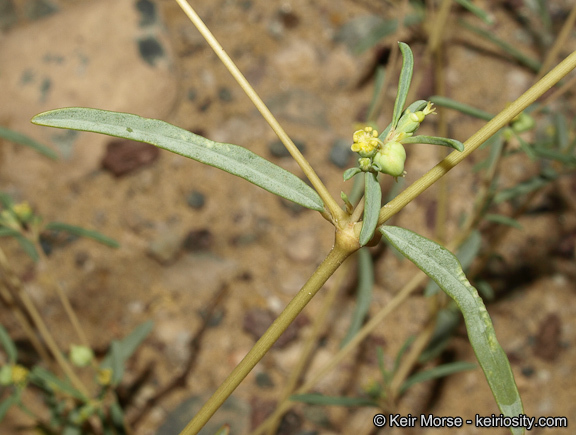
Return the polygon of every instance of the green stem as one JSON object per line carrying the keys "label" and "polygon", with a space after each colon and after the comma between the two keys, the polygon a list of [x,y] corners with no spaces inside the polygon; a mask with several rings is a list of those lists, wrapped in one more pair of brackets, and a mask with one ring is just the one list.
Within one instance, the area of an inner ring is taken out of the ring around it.
{"label": "green stem", "polygon": [[347,214],[343,211],[322,182],[311,166],[295,145],[267,107],[243,75],[229,56],[192,7],[188,4],[186,0],[176,0],[176,1],[199,31],[225,66],[259,111],[264,118],[274,131],[301,168],[323,201],[332,216],[332,220],[338,228],[342,228],[347,221]]}
{"label": "green stem", "polygon": [[338,239],[334,247],[312,276],[273,323],[216,391],[179,435],[196,435],[212,416],[268,351],[297,316],[320,289],[331,275],[335,272],[342,263],[354,250],[343,243],[338,243]]}
{"label": "green stem", "polygon": [[[550,72],[486,124],[464,143],[465,147],[463,152],[454,151],[419,179],[412,184],[380,210],[378,226],[384,223],[408,204],[464,159],[499,130],[508,124],[515,117],[535,101],[576,67],[576,50]],[[355,230],[356,235],[360,233],[361,225],[356,225]]]}

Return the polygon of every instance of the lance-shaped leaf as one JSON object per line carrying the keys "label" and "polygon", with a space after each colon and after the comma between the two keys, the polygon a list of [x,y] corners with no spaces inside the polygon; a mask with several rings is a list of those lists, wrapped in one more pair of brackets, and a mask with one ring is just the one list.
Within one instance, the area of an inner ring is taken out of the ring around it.
{"label": "lance-shaped leaf", "polygon": [[308,208],[319,211],[324,211],[324,205],[317,192],[293,174],[262,158],[245,148],[235,145],[215,142],[160,120],[145,118],[131,114],[84,108],[64,108],[41,113],[32,119],[33,123],[46,126],[99,133],[148,143],[181,155],[218,168],[238,176],[275,194]]}
{"label": "lance-shaped leaf", "polygon": [[439,137],[429,136],[424,136],[420,135],[418,136],[414,136],[402,139],[402,144],[415,144],[417,143],[422,144],[426,144],[439,145],[449,147],[457,150],[461,152],[464,150],[464,146],[462,142],[452,139]]}
{"label": "lance-shaped leaf", "polygon": [[353,177],[357,174],[361,172],[361,170],[357,167],[353,167],[355,168],[350,168],[345,171],[343,175],[344,182],[345,181],[347,181]]}
{"label": "lance-shaped leaf", "polygon": [[392,125],[394,127],[396,126],[404,109],[404,107],[407,97],[412,77],[414,62],[412,51],[406,43],[399,42],[399,46],[403,56],[403,62],[398,85],[398,91],[395,102],[393,114]]}
{"label": "lance-shaped leaf", "polygon": [[376,174],[369,172],[365,172],[365,198],[363,222],[359,240],[361,246],[366,245],[373,237],[377,224],[382,198],[381,189]]}
{"label": "lance-shaped leaf", "polygon": [[0,343],[6,354],[8,358],[9,364],[15,364],[17,359],[17,349],[9,334],[5,328],[0,324]]}
{"label": "lance-shaped leaf", "polygon": [[492,114],[484,111],[480,109],[474,107],[451,99],[446,97],[440,96],[434,96],[430,98],[430,101],[438,106],[444,107],[456,110],[468,115],[487,121],[489,121],[495,116]]}
{"label": "lance-shaped leaf", "polygon": [[3,138],[11,142],[30,147],[41,154],[54,160],[58,160],[58,155],[54,151],[31,138],[25,135],[20,133],[0,126],[0,138]]}
{"label": "lance-shaped leaf", "polygon": [[290,396],[290,400],[305,403],[311,405],[336,406],[362,406],[377,407],[378,403],[374,400],[367,398],[355,397],[327,396],[317,393],[311,393],[309,394],[299,394]]}
{"label": "lance-shaped leaf", "polygon": [[[386,239],[405,256],[414,263],[440,286],[457,304],[463,315],[471,344],[501,412],[506,416],[517,416],[524,413],[522,403],[507,356],[501,347],[497,340],[492,323],[485,306],[477,291],[468,281],[465,276],[460,264],[455,256],[442,246],[426,238],[406,229],[390,226],[381,226],[380,230]],[[524,428],[511,428],[512,434],[519,435],[524,433]]]}
{"label": "lance-shaped leaf", "polygon": [[118,242],[104,235],[99,232],[94,230],[90,230],[80,227],[64,223],[56,222],[51,222],[46,225],[45,229],[49,230],[62,231],[68,232],[70,234],[82,237],[90,238],[101,243],[106,245],[110,247],[117,248],[120,246]]}

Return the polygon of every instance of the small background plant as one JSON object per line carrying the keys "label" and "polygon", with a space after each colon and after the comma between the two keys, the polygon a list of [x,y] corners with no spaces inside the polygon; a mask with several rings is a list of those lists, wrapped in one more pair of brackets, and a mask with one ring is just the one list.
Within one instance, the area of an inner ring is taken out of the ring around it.
{"label": "small background plant", "polygon": [[[71,181],[58,166],[59,187],[53,195],[78,198],[56,208],[50,198],[34,198],[31,190],[20,194],[53,220],[99,223],[97,227],[124,243],[117,257],[79,241],[53,252],[52,260],[87,325],[105,324],[108,335],[120,337],[130,330],[126,325],[152,318],[159,325],[128,374],[140,373],[149,360],[154,362],[155,393],[188,368],[188,350],[201,354],[189,378],[195,391],[212,391],[262,332],[261,309],[277,314],[331,247],[332,240],[324,220],[252,186],[197,164],[164,153],[155,165],[119,181],[102,172]],[[393,222],[448,243],[470,216],[476,216],[470,227],[478,230],[459,255],[466,257],[477,287],[498,302],[489,308],[501,343],[510,356],[528,414],[575,415],[568,401],[561,398],[573,388],[551,373],[570,372],[574,360],[568,323],[573,318],[569,280],[573,275],[573,199],[571,170],[574,141],[570,100],[560,96],[553,105],[535,109],[536,127],[526,132],[502,132],[494,142],[454,169],[447,179],[410,204]],[[334,194],[347,189],[340,176],[354,162],[351,156],[341,168],[337,155],[347,155],[356,122],[372,121],[368,105],[374,94],[384,95],[384,118],[390,119],[398,68],[382,76],[381,64],[398,58],[394,51],[395,40],[409,41],[416,55],[415,84],[419,94],[409,101],[430,96],[432,69],[426,67],[420,27],[401,27],[360,56],[352,56],[344,45],[363,39],[350,28],[369,34],[369,22],[380,25],[418,8],[417,1],[388,12],[374,4],[331,3],[308,10],[302,3],[287,7],[269,2],[244,4],[217,3],[200,5],[198,10],[256,86]],[[437,308],[417,291],[404,305],[395,308],[357,354],[313,388],[324,395],[387,400],[396,391],[391,410],[433,409],[435,415],[474,415],[480,409],[497,410],[479,370],[403,390],[381,374],[396,373],[396,383],[436,365],[474,359],[452,306],[441,300]],[[181,94],[187,97],[168,120],[215,140],[240,144],[297,174],[297,166],[274,147],[275,139],[200,40],[196,39],[176,8],[165,1],[161,7],[169,23],[182,71]],[[451,99],[495,115],[536,79],[529,66],[518,66],[518,59],[480,37],[462,31],[446,36],[448,57],[435,75],[448,78],[445,86]],[[559,32],[562,20],[554,18],[562,3],[549,2],[548,8],[536,12],[528,6],[488,10],[496,25],[488,30],[544,63],[546,49]],[[306,344],[295,339],[273,353],[236,392],[240,401],[256,410],[273,408],[280,388]],[[374,274],[371,300],[360,319],[373,318],[411,278],[414,269],[381,244],[371,252]],[[334,279],[335,307],[323,325],[329,333],[314,357],[310,373],[333,355],[349,332],[354,310],[356,266],[349,265],[341,288]],[[371,424],[373,409],[344,411],[334,408],[299,407],[284,420],[298,428],[329,428],[342,433],[360,430],[358,420]],[[409,145],[406,180],[384,182],[383,199],[393,197],[443,157],[435,147]],[[422,125],[427,134],[465,139],[483,124],[463,112],[443,111],[431,122],[441,127],[444,116],[451,134]],[[138,422],[157,426],[167,411],[189,394],[182,392],[152,406],[155,411]],[[402,350],[410,335],[417,338],[409,349],[421,348],[428,333],[436,345],[425,350],[441,359],[431,360]],[[318,297],[303,313],[311,321],[321,315],[325,303]],[[482,21],[453,5],[448,20],[463,18],[482,27]],[[255,23],[249,29],[229,26],[240,14]],[[517,40],[510,28],[521,32],[524,21],[535,33]],[[90,337],[96,348],[110,339],[91,331]],[[433,312],[442,312],[441,332],[430,323]],[[430,24],[431,10],[415,10],[424,16],[420,23]],[[67,341],[66,330],[55,322],[56,335]],[[18,265],[21,252],[15,244],[10,254]],[[34,156],[17,162],[25,169]],[[65,105],[52,101],[41,110]],[[326,33],[315,37],[319,21]],[[474,197],[483,213],[473,213]],[[393,369],[396,358],[406,374]],[[206,312],[214,312],[206,328]],[[253,411],[252,417],[260,422],[264,418]],[[373,92],[379,82],[385,91]],[[356,18],[348,21],[344,10]],[[475,401],[461,400],[473,394]]]}

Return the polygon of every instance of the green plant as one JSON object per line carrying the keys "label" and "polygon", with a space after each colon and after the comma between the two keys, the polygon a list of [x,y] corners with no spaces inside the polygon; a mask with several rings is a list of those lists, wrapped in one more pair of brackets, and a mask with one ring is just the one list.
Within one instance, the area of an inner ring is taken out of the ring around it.
{"label": "green plant", "polygon": [[[248,355],[218,390],[183,433],[195,433],[261,358],[287,326],[349,255],[372,242],[376,229],[399,251],[411,260],[457,302],[465,318],[471,341],[499,405],[506,416],[522,413],[522,407],[506,357],[496,340],[485,308],[476,291],[464,276],[460,263],[446,250],[439,245],[401,228],[384,225],[390,218],[498,131],[508,125],[538,97],[574,67],[575,55],[571,56],[515,102],[491,120],[461,148],[458,142],[436,138],[397,137],[398,130],[389,137],[389,133],[398,128],[404,115],[405,121],[420,122],[418,111],[426,115],[427,102],[417,102],[407,108],[417,117],[412,120],[404,108],[411,72],[409,49],[401,45],[405,60],[391,125],[380,136],[367,129],[355,133],[355,151],[361,153],[359,167],[346,172],[345,179],[364,171],[365,198],[358,203],[343,194],[346,210],[342,209],[245,81],[217,43],[192,11],[182,4],[213,46],[263,112],[307,175],[316,192],[292,176],[240,147],[214,142],[157,120],[148,120],[132,115],[77,108],[61,109],[40,114],[33,120],[37,124],[96,132],[145,141],[238,175],[266,189],[320,213],[335,226],[335,246],[314,275]],[[459,150],[443,160],[423,177],[382,207],[380,189],[377,179],[380,173],[401,177],[404,167],[403,145],[411,140],[451,146]],[[402,380],[402,370],[395,370],[387,389],[402,391],[407,383]],[[450,246],[453,250],[467,238],[466,234]],[[407,126],[403,133],[414,133]],[[408,287],[402,297],[413,291]],[[464,227],[469,231],[474,225]]]}
{"label": "green plant", "polygon": [[[2,275],[0,282],[0,299],[12,311],[42,361],[31,367],[20,361],[17,347],[5,328],[0,324],[0,346],[5,352],[7,359],[0,367],[0,385],[4,390],[3,399],[0,403],[0,422],[12,406],[19,408],[35,420],[34,428],[44,434],[80,434],[105,432],[111,434],[129,433],[116,392],[124,373],[124,365],[152,329],[152,321],[142,324],[121,341],[112,341],[106,356],[98,363],[68,298],[58,283],[54,280],[51,284],[64,308],[70,322],[78,337],[80,345],[72,344],[67,356],[61,351],[44,320],[3,252],[0,248],[0,268]],[[13,237],[34,262],[46,262],[46,254],[42,236],[49,232],[63,232],[75,237],[88,237],[111,247],[119,247],[118,243],[96,231],[58,222],[43,223],[43,219],[25,202],[15,203],[9,195],[0,192],[0,237]],[[55,159],[56,153],[26,136],[8,129],[0,128],[0,136],[12,142],[30,147],[45,156]],[[49,419],[41,411],[27,406],[25,398],[39,392],[49,412]],[[89,386],[82,380],[78,372],[92,375],[93,383]]]}

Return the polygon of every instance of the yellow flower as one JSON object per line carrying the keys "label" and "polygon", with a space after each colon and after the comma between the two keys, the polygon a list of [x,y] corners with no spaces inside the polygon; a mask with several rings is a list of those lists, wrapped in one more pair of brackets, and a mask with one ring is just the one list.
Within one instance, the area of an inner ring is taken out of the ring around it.
{"label": "yellow flower", "polygon": [[364,129],[356,131],[353,135],[353,140],[354,142],[351,147],[352,151],[359,153],[361,157],[372,157],[377,151],[378,147],[382,145],[382,141],[378,137],[378,131],[370,127],[365,127]]}
{"label": "yellow flower", "polygon": [[28,377],[29,371],[28,369],[20,365],[16,364],[12,367],[12,383],[18,386],[24,386],[26,382]]}

